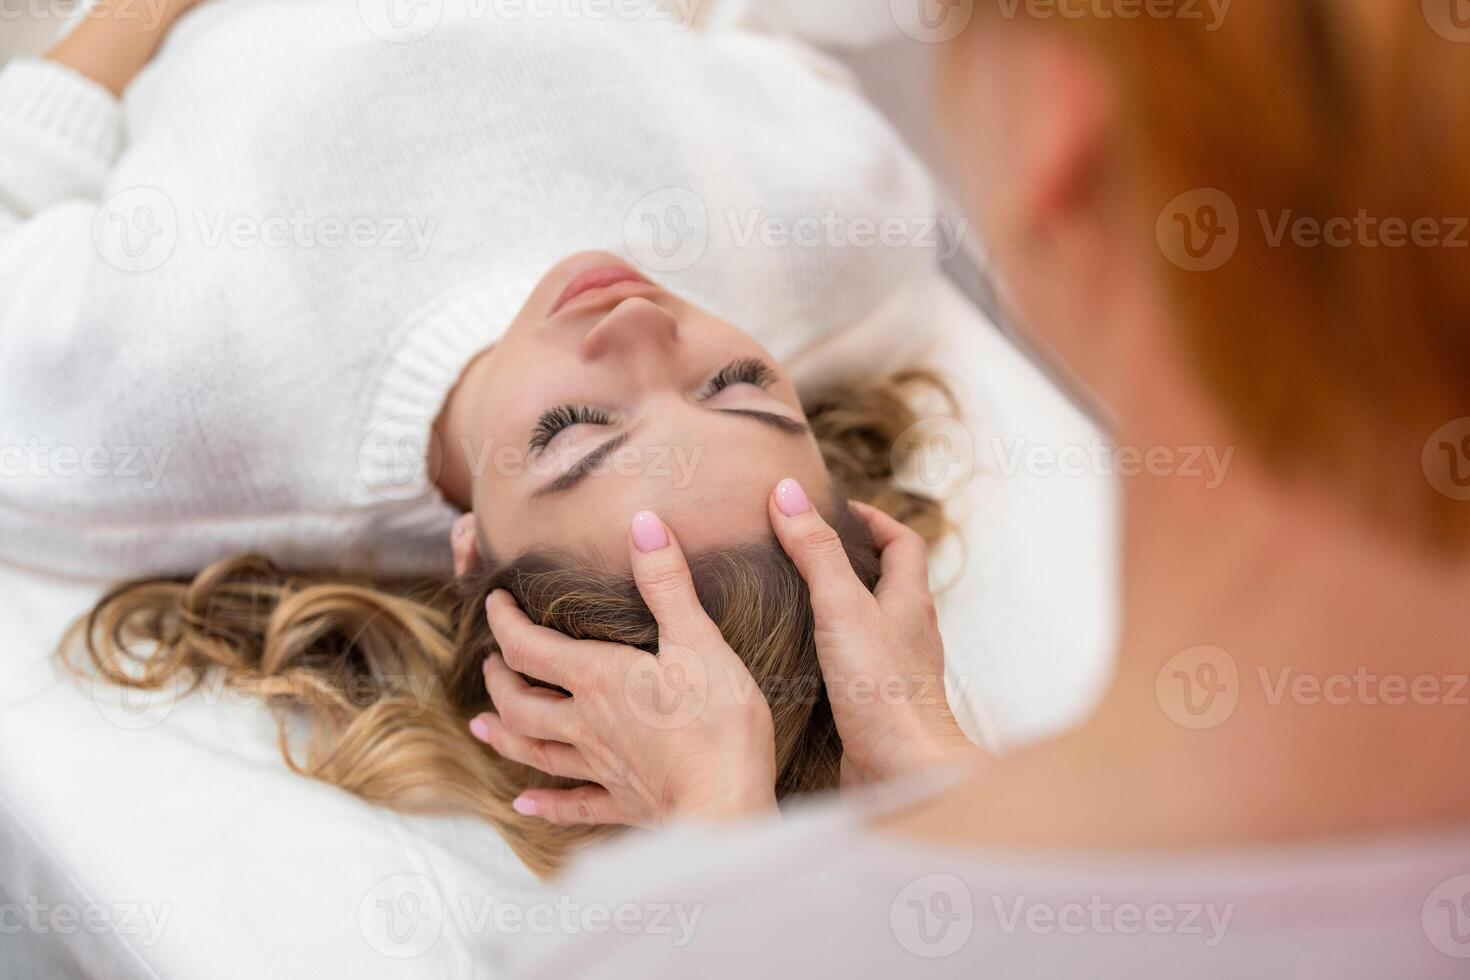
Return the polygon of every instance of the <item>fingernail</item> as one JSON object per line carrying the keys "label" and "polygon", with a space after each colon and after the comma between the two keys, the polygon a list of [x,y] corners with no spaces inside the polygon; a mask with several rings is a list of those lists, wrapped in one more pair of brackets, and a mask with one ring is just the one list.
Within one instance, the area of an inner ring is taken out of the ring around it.
{"label": "fingernail", "polygon": [[641,511],[633,518],[631,531],[634,543],[638,550],[643,553],[649,553],[660,550],[670,544],[665,527],[657,515],[650,511]]}
{"label": "fingernail", "polygon": [[775,491],[777,507],[785,516],[792,517],[807,513],[811,508],[810,502],[802,487],[796,480],[788,478],[781,481],[777,484]]}
{"label": "fingernail", "polygon": [[486,721],[483,716],[477,716],[470,721],[469,726],[471,733],[479,740],[487,743],[490,739],[490,730]]}
{"label": "fingernail", "polygon": [[540,816],[540,806],[535,800],[523,795],[514,800],[512,806],[515,812],[527,816]]}

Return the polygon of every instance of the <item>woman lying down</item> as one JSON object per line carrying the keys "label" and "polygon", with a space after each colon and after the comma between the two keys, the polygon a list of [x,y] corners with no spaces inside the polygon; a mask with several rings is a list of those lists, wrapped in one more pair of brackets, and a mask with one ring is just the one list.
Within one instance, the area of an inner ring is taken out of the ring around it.
{"label": "woman lying down", "polygon": [[[934,209],[923,170],[837,73],[786,42],[735,30],[707,34],[654,15],[636,20],[508,18],[451,3],[429,29],[399,44],[353,0],[216,0],[198,7],[171,0],[151,20],[103,4],[44,60],[15,62],[0,77],[2,441],[142,451],[159,466],[82,479],[69,472],[30,473],[0,488],[0,543],[8,560],[129,580],[100,602],[63,648],[120,686],[169,690],[214,672],[281,709],[288,763],[372,801],[414,812],[469,811],[495,824],[527,864],[544,874],[609,826],[737,805],[709,786],[627,785],[568,729],[530,740],[506,728],[565,712],[574,683],[547,666],[532,686],[503,659],[485,607],[510,629],[548,627],[574,638],[605,640],[627,670],[629,699],[650,711],[646,737],[721,742],[717,711],[674,732],[681,664],[651,611],[687,557],[700,604],[729,647],[719,682],[769,744],[767,784],[776,797],[837,787],[844,753],[818,665],[808,589],[785,550],[838,539],[865,587],[874,589],[882,557],[912,560],[945,524],[939,506],[895,485],[893,441],[914,420],[909,394],[935,382],[921,373],[847,378],[802,401],[792,378],[852,329],[903,303],[934,263],[924,248],[829,241],[800,247],[742,229],[793,227],[808,217],[923,216]],[[305,716],[307,737],[286,736],[285,717]],[[742,676],[770,697],[732,696]]]}

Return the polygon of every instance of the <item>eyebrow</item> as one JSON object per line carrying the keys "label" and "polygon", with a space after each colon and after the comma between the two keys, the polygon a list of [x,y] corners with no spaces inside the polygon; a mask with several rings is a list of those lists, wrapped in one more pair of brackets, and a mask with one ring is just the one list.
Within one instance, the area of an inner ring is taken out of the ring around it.
{"label": "eyebrow", "polygon": [[[565,473],[533,492],[531,498],[536,499],[569,491],[590,475],[613,453],[623,446],[631,438],[631,433],[624,433],[604,443],[584,456]],[[718,409],[721,414],[734,415],[754,420],[788,435],[806,435],[810,430],[806,424],[775,413],[746,409]]]}

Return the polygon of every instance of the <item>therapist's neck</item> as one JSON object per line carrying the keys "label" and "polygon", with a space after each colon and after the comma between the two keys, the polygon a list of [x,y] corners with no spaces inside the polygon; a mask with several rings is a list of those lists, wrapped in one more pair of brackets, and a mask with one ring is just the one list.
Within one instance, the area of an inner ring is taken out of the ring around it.
{"label": "therapist's neck", "polygon": [[1151,445],[1212,448],[1218,459],[1236,448],[1220,481],[1156,472],[1125,478],[1124,600],[1120,657],[1114,682],[1079,740],[1107,747],[1116,758],[1152,758],[1160,801],[1181,793],[1210,801],[1172,826],[1164,822],[1147,834],[1187,841],[1383,831],[1463,822],[1470,814],[1470,792],[1454,774],[1470,765],[1470,740],[1463,725],[1470,699],[1466,597],[1470,595],[1470,562],[1444,560],[1396,529],[1377,525],[1346,502],[1341,488],[1288,485],[1265,468],[1197,403],[1180,400],[1147,435]]}
{"label": "therapist's neck", "polygon": [[1360,667],[1407,674],[1470,669],[1465,659],[1470,636],[1463,616],[1470,590],[1470,561],[1445,559],[1401,529],[1385,526],[1362,512],[1342,485],[1288,481],[1267,470],[1183,370],[1163,368],[1129,408],[1131,417],[1149,420],[1119,438],[1140,450],[1141,472],[1125,477],[1124,624],[1127,669],[1154,673],[1172,653],[1202,644],[1224,647],[1245,668],[1257,665],[1306,671],[1353,671]]}
{"label": "therapist's neck", "polygon": [[[1236,433],[1182,352],[1151,349],[1150,339],[1175,335],[1160,329],[1142,333],[1134,376],[1115,379],[1119,445],[1134,450],[1135,474],[1124,476],[1123,671],[1153,675],[1172,654],[1201,644],[1226,648],[1244,669],[1257,665],[1306,671],[1352,671],[1359,667],[1404,673],[1469,670],[1470,631],[1463,617],[1470,591],[1470,559],[1448,560],[1402,529],[1377,522],[1353,502],[1345,482],[1290,480],[1272,473]],[[1404,479],[1423,479],[1416,466]]]}
{"label": "therapist's neck", "polygon": [[[1470,566],[1439,557],[1397,529],[1380,526],[1326,490],[1282,484],[1239,447],[1218,486],[1174,476],[1146,474],[1125,479],[1124,610],[1125,670],[1155,673],[1169,655],[1201,644],[1225,648],[1242,667],[1288,667],[1300,671],[1350,672],[1360,667],[1401,674],[1470,671],[1466,658],[1470,634],[1463,616],[1470,590]],[[1206,448],[1225,458],[1232,446],[1218,443]]]}

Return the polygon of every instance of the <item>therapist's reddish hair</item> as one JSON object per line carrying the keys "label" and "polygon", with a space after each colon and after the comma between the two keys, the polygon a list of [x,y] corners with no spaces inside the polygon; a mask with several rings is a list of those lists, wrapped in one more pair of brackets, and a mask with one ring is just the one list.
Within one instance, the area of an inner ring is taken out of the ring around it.
{"label": "therapist's reddish hair", "polygon": [[[1210,20],[1163,16],[1100,16],[1099,4],[1058,0],[1043,19],[1027,6],[979,0],[971,32],[1021,30],[1068,32],[1087,48],[1117,84],[1122,121],[1107,164],[1133,183],[1139,234],[1152,237],[1160,212],[1180,194],[1203,187],[1224,190],[1238,207],[1242,235],[1237,253],[1217,271],[1188,272],[1157,256],[1175,303],[1179,335],[1195,369],[1244,442],[1281,474],[1327,481],[1386,520],[1431,541],[1461,547],[1470,542],[1470,505],[1437,488],[1421,458],[1425,451],[1470,454],[1470,445],[1430,446],[1441,426],[1470,415],[1470,48],[1470,26],[1450,19],[1455,0],[1426,4],[1416,0],[1236,0],[1213,31]],[[1406,237],[1381,224],[1371,236],[1353,229],[1335,245],[1273,244],[1261,222],[1273,225],[1285,214],[1323,225],[1334,219],[1402,219],[1410,234],[1397,248],[1384,243]],[[949,56],[964,57],[963,38]]]}

